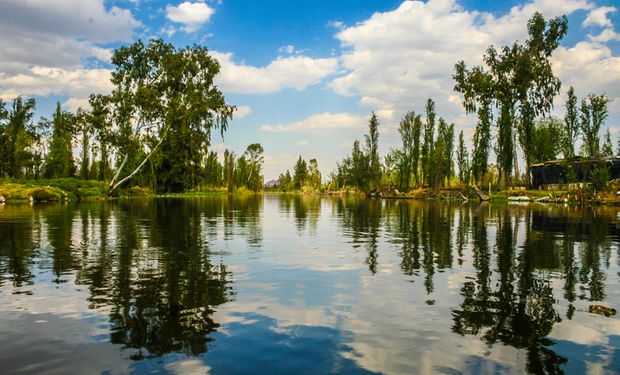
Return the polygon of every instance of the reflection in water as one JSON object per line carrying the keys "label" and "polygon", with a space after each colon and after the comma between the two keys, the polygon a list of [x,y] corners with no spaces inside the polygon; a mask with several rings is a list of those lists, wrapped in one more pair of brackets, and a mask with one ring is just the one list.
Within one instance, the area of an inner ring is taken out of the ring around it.
{"label": "reflection in water", "polygon": [[[168,364],[183,365],[181,355],[198,358],[214,372],[252,371],[257,372],[294,371],[324,363],[321,372],[474,372],[514,370],[538,373],[556,373],[594,368],[618,372],[618,318],[591,317],[586,311],[589,304],[620,305],[620,296],[616,289],[620,265],[617,209],[529,205],[467,205],[414,201],[387,201],[351,198],[286,195],[181,199],[123,200],[107,203],[37,206],[0,206],[0,318],[5,327],[12,318],[17,326],[27,320],[66,322],[65,305],[42,307],[38,301],[52,301],[63,296],[85,301],[84,324],[95,333],[82,340],[112,344],[123,353],[122,361],[140,364],[134,371],[172,371]],[[511,363],[495,351],[506,346],[520,353]],[[453,348],[454,363],[439,359],[446,346]],[[21,336],[0,327],[0,333],[10,342]],[[18,359],[0,355],[4,364]],[[442,343],[433,349],[434,336]],[[8,372],[21,370],[16,363]],[[35,341],[39,331],[32,329]]]}

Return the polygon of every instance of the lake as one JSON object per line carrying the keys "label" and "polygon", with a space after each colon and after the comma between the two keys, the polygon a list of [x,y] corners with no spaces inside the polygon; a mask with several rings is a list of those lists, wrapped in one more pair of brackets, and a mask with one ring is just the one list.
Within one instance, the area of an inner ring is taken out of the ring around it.
{"label": "lake", "polygon": [[234,197],[222,196],[185,199],[120,200],[108,202],[0,206],[0,367],[3,374],[130,373],[299,373],[416,373],[620,373],[620,315],[605,315],[606,310],[589,311],[591,304],[620,309],[620,207],[579,208],[557,205],[459,204],[439,202],[377,200],[274,195]]}

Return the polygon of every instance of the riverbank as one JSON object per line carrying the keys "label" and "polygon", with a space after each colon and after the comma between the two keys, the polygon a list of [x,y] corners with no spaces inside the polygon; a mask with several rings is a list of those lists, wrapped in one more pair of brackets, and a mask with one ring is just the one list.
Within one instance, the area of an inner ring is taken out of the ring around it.
{"label": "riverbank", "polygon": [[77,201],[98,200],[107,198],[107,187],[104,181],[82,180],[71,178],[63,178],[61,179],[21,180],[0,180],[0,201],[13,202],[27,201],[38,202],[68,201],[72,200]]}

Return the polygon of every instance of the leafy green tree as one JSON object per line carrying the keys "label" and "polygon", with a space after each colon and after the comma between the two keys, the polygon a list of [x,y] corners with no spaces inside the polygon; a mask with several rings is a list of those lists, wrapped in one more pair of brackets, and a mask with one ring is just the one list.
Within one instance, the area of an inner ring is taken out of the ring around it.
{"label": "leafy green tree", "polygon": [[110,97],[98,94],[91,94],[89,97],[89,102],[91,109],[87,118],[94,134],[94,138],[97,142],[97,146],[99,154],[99,160],[97,164],[93,163],[97,173],[95,175],[97,180],[104,181],[112,177],[112,172],[109,160],[109,152],[110,148],[114,142],[114,135],[112,131],[112,126],[110,116]]}
{"label": "leafy green tree", "polygon": [[582,100],[580,111],[580,117],[581,129],[583,136],[583,153],[589,157],[597,157],[601,155],[600,138],[600,131],[603,124],[608,116],[607,104],[610,100],[604,95],[595,95],[591,94],[586,99]]}
{"label": "leafy green tree", "polygon": [[210,151],[205,161],[205,181],[206,185],[214,187],[223,185],[223,165],[219,162],[217,153],[213,151]]}
{"label": "leafy green tree", "polygon": [[79,173],[79,178],[85,180],[89,179],[91,166],[90,158],[91,154],[91,140],[92,126],[88,119],[88,113],[81,108],[78,108],[75,118],[75,131],[80,134],[81,148],[80,153],[81,153]]}
{"label": "leafy green tree", "polygon": [[550,57],[567,31],[567,17],[560,17],[547,21],[540,13],[536,13],[528,22],[528,39],[523,45],[515,43],[511,46],[504,46],[498,51],[492,45],[488,48],[483,58],[488,70],[478,67],[468,70],[462,61],[456,65],[454,78],[457,82],[455,90],[464,94],[464,105],[468,113],[478,110],[479,123],[474,136],[474,151],[472,170],[476,179],[480,179],[486,168],[480,168],[487,163],[484,150],[489,146],[488,141],[493,104],[498,108],[496,154],[501,183],[509,184],[513,173],[516,169],[516,157],[515,132],[518,136],[519,143],[523,151],[527,168],[532,162],[532,148],[535,141],[534,136],[535,119],[548,113],[553,104],[553,99],[560,89],[560,82],[553,74]]}
{"label": "leafy green tree", "polygon": [[369,161],[368,165],[369,169],[369,189],[376,189],[380,187],[381,177],[381,166],[378,153],[378,128],[379,122],[375,113],[373,111],[369,123],[368,134],[365,135],[366,148],[366,152]]}
{"label": "leafy green tree", "polygon": [[422,169],[423,181],[430,184],[433,178],[432,175],[431,165],[433,150],[434,140],[435,116],[436,118],[435,108],[435,104],[433,100],[429,98],[426,105],[426,121],[424,124],[423,142],[421,151],[422,163]]}
{"label": "leafy green tree", "polygon": [[21,97],[18,97],[13,100],[11,109],[7,111],[4,102],[0,100],[0,121],[4,122],[0,127],[0,174],[19,179],[30,172],[32,173],[36,167],[37,160],[34,148],[40,137],[37,127],[32,122],[36,105],[34,98],[25,100]]}
{"label": "leafy green tree", "polygon": [[354,143],[348,167],[348,175],[347,179],[351,184],[353,186],[368,195],[370,192],[369,188],[371,179],[370,162],[368,155],[361,150],[359,141],[357,139]]}
{"label": "leafy green tree", "polygon": [[224,153],[224,175],[225,181],[227,188],[228,193],[232,193],[234,188],[235,162],[235,156],[233,152],[226,149]]}
{"label": "leafy green tree", "polygon": [[264,150],[262,146],[258,143],[253,143],[248,146],[245,151],[244,156],[248,163],[248,169],[246,186],[250,189],[256,192],[261,189],[263,185],[262,166],[264,162],[263,154]]}
{"label": "leafy green tree", "polygon": [[304,185],[306,183],[308,172],[306,161],[300,155],[294,167],[293,184],[295,189],[301,189]]}
{"label": "leafy green tree", "polygon": [[[415,126],[415,119],[416,117],[414,112],[409,112],[400,121],[398,130],[402,141],[402,147],[398,155],[394,154],[399,173],[399,187],[402,189],[409,189],[410,185],[410,179],[414,168],[416,168],[413,159],[416,127]],[[419,136],[419,128],[418,130],[418,138]],[[419,145],[419,138],[418,140],[418,147]]]}
{"label": "leafy green tree", "polygon": [[289,170],[288,170],[284,173],[280,174],[278,178],[279,184],[279,189],[283,191],[287,191],[293,188],[293,180],[292,178]]}
{"label": "leafy green tree", "polygon": [[533,136],[534,140],[531,150],[531,159],[532,163],[540,163],[545,161],[557,159],[558,156],[563,147],[562,143],[557,141],[562,138],[563,129],[562,131],[563,123],[559,120],[552,118],[548,118],[539,122],[535,127]]}
{"label": "leafy green tree", "polygon": [[563,124],[563,138],[562,136],[563,154],[565,159],[572,159],[575,155],[575,144],[576,144],[580,129],[579,117],[577,105],[577,97],[575,96],[573,87],[570,87],[567,94],[568,96],[566,103],[566,112]]}
{"label": "leafy green tree", "polygon": [[464,97],[463,104],[467,113],[476,113],[478,118],[478,122],[475,129],[473,139],[473,146],[471,166],[471,175],[475,181],[481,182],[487,172],[489,153],[491,146],[491,126],[493,119],[492,105],[495,91],[492,76],[486,72],[479,66],[474,67],[469,71],[462,60],[455,67],[455,73],[453,77],[457,83],[454,88],[455,91],[462,93]]}
{"label": "leafy green tree", "polygon": [[452,164],[452,156],[454,140],[454,124],[448,125],[443,118],[439,118],[436,141],[432,149],[430,164],[432,175],[431,185],[436,189],[444,185],[446,181],[451,175],[453,169]]}
{"label": "leafy green tree", "polygon": [[420,114],[414,117],[413,128],[412,132],[413,144],[413,148],[411,154],[411,165],[414,181],[416,186],[420,184],[420,178],[419,173],[420,169],[419,166],[420,162],[421,142],[420,144],[423,125]]}
{"label": "leafy green tree", "polygon": [[[223,134],[226,130],[235,108],[226,104],[224,96],[214,84],[214,78],[220,71],[219,63],[209,55],[207,49],[196,45],[179,50],[159,39],[152,39],[147,46],[141,40],[116,50],[112,58],[115,69],[112,74],[113,91],[111,96],[119,138],[116,146],[123,158],[109,185],[110,194],[138,173],[154,153],[165,143],[156,168],[160,189],[170,191],[186,189],[196,182],[196,172],[200,165],[201,156],[210,142],[211,129],[217,128]],[[130,172],[121,177],[127,165],[131,165]]]}
{"label": "leafy green tree", "polygon": [[465,143],[463,131],[461,130],[459,134],[458,144],[456,154],[457,158],[457,162],[459,170],[459,179],[463,184],[468,185],[469,181],[470,174],[469,155]]}
{"label": "leafy green tree", "polygon": [[52,133],[49,145],[49,151],[45,165],[45,176],[48,178],[71,177],[75,174],[75,166],[73,158],[72,145],[72,138],[75,131],[75,116],[71,113],[66,111],[62,111],[60,103],[57,103],[55,111],[52,118]]}
{"label": "leafy green tree", "polygon": [[613,146],[611,138],[610,130],[608,128],[605,136],[605,140],[603,144],[602,151],[602,156],[613,156],[614,154]]}
{"label": "leafy green tree", "polygon": [[321,178],[321,174],[318,168],[318,164],[317,160],[314,158],[309,160],[308,165],[308,181],[312,186],[312,187],[316,189],[320,189],[322,181]]}

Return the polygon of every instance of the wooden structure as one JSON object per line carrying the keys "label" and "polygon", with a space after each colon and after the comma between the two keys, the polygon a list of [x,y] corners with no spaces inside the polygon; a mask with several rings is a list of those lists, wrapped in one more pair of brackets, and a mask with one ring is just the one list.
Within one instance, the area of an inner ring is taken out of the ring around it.
{"label": "wooden structure", "polygon": [[529,171],[532,188],[536,189],[541,188],[545,185],[555,185],[577,183],[587,183],[591,181],[592,171],[602,168],[606,168],[608,172],[609,180],[620,179],[620,157],[612,156],[613,157],[593,158],[576,157],[571,160],[564,159],[548,161],[530,166]]}

